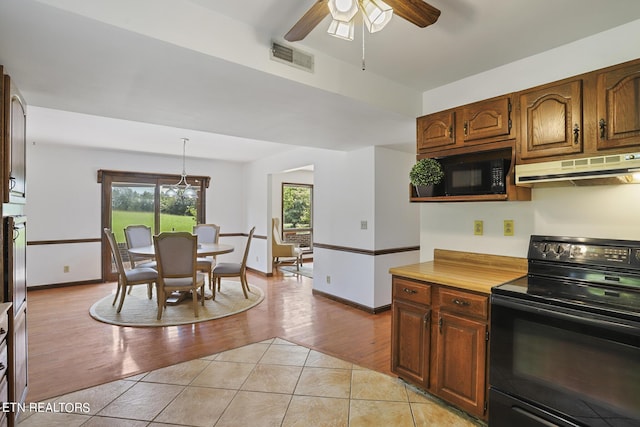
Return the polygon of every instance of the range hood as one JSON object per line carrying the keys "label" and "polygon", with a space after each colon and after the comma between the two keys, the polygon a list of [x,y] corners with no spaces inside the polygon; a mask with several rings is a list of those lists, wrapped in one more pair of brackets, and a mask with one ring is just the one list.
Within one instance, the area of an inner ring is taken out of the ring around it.
{"label": "range hood", "polygon": [[632,153],[600,156],[575,159],[516,165],[516,185],[531,185],[539,183],[549,183],[581,185],[614,184],[640,182],[640,152]]}

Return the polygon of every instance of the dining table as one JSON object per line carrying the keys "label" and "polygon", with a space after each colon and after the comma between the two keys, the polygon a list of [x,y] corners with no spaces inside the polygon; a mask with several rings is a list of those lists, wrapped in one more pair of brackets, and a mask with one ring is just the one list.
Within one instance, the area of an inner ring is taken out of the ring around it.
{"label": "dining table", "polygon": [[[214,256],[229,253],[234,251],[234,246],[229,244],[209,243],[197,243],[197,257]],[[147,246],[141,246],[127,249],[129,253],[135,255],[143,256],[151,258],[155,257],[155,245],[149,245]],[[177,304],[185,299],[189,296],[189,292],[174,291],[171,295],[167,297],[166,302],[169,305]],[[210,296],[205,298],[210,300]]]}
{"label": "dining table", "polygon": [[[219,255],[229,253],[234,251],[234,246],[229,244],[209,243],[198,243],[197,248],[197,255],[198,257]],[[128,249],[129,254],[144,256],[151,258],[155,256],[155,249],[154,245],[150,245],[146,246],[141,246]]]}

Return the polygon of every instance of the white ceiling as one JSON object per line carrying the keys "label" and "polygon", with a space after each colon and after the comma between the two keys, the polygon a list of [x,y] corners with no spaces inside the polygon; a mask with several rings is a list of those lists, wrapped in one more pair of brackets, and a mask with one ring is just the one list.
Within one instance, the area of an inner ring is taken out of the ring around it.
{"label": "white ceiling", "polygon": [[301,146],[346,150],[372,145],[388,145],[412,149],[415,136],[415,117],[421,114],[421,92],[530,56],[640,18],[640,0],[430,0],[443,13],[435,25],[421,29],[396,16],[380,33],[365,36],[366,71],[361,71],[362,45],[361,33],[352,43],[327,36],[328,17],[307,38],[292,45],[315,55],[314,74],[268,60],[270,42],[281,38],[315,0],[1,0],[0,5],[0,62],[12,76],[29,104],[30,140],[174,154],[181,154],[180,136],[191,140],[188,152],[193,156],[249,161]]}

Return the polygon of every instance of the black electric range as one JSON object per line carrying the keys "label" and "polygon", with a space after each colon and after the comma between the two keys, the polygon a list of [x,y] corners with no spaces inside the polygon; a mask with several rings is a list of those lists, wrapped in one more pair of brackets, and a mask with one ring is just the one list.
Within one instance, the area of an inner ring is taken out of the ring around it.
{"label": "black electric range", "polygon": [[528,276],[493,288],[491,300],[490,384],[490,426],[518,425],[522,427],[550,425],[575,426],[640,426],[640,241],[544,236],[531,236],[528,254]]}

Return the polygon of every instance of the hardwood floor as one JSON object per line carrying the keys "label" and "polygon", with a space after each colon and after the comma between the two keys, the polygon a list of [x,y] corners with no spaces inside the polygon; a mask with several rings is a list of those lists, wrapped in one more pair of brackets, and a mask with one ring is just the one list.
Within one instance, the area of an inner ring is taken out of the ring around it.
{"label": "hardwood floor", "polygon": [[258,286],[265,292],[265,300],[256,307],[237,315],[191,325],[157,328],[118,327],[98,322],[90,317],[89,308],[96,301],[114,290],[115,283],[85,285],[28,291],[29,389],[27,401],[34,402],[77,390],[274,337],[279,337],[390,375],[390,349],[391,315],[389,311],[373,315],[320,296],[312,296],[312,280],[305,277],[277,273],[269,278],[255,274],[249,274],[250,286]]}

